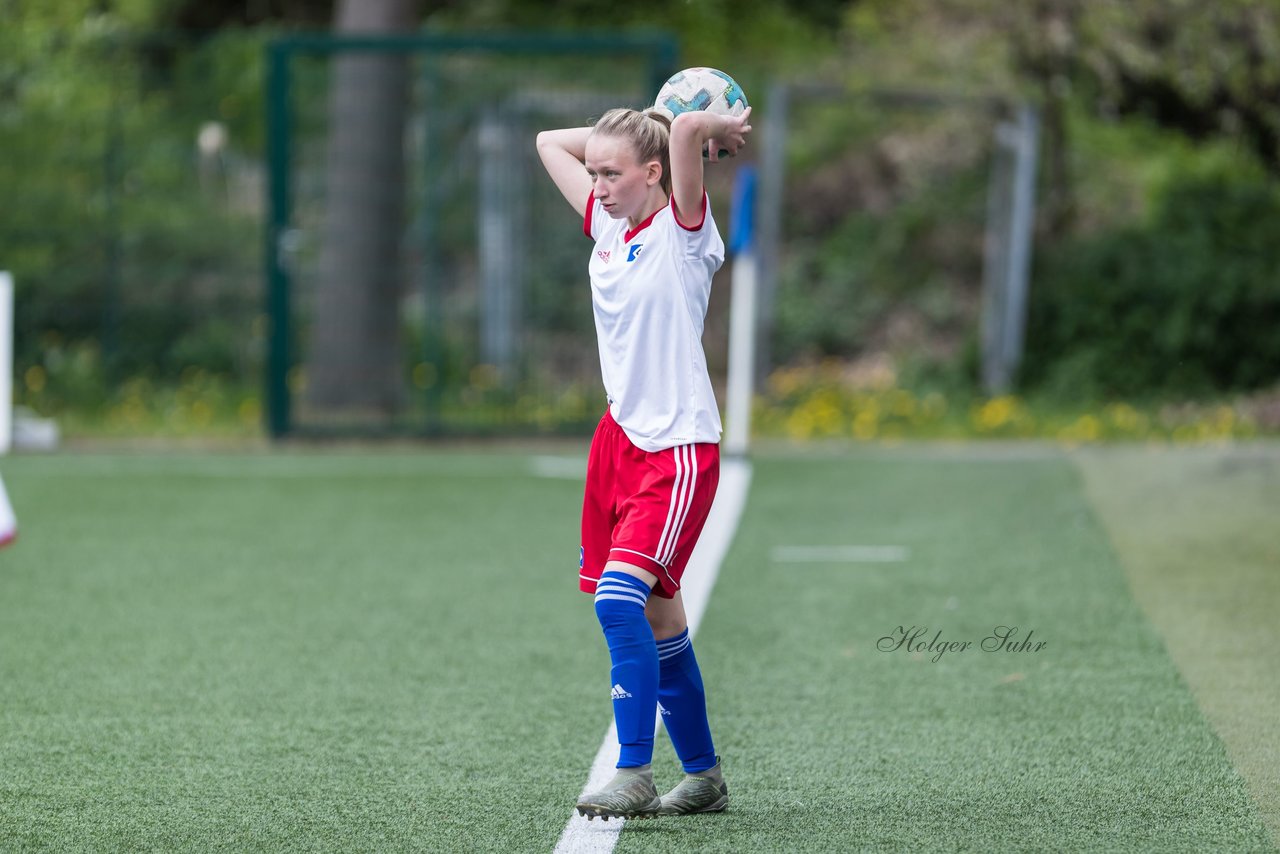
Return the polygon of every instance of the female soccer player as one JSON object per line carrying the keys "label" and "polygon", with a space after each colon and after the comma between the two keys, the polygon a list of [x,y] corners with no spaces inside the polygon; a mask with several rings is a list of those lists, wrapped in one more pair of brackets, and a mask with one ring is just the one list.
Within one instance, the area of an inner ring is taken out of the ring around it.
{"label": "female soccer player", "polygon": [[[595,243],[588,269],[602,372],[608,405],[591,443],[583,508],[580,590],[591,593],[611,656],[611,693],[620,746],[618,773],[601,791],[585,795],[576,806],[581,815],[630,818],[724,810],[729,798],[710,733],[700,672],[692,649],[680,591],[681,575],[706,519],[718,483],[720,422],[701,342],[712,277],[726,255],[703,184],[703,151],[714,162],[722,150],[734,155],[747,141],[750,110],[735,118],[700,111],[683,113],[670,122],[662,114],[615,108],[590,127],[543,131],[537,138],[538,152],[551,178],[584,221],[584,231]],[[657,794],[651,769],[655,711],[659,711],[686,774],[664,797]]]}

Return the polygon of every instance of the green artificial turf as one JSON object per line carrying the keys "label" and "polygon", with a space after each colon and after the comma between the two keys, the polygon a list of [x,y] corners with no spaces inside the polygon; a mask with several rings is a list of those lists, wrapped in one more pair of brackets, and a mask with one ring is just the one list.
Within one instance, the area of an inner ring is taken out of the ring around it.
{"label": "green artificial turf", "polygon": [[21,516],[20,540],[0,560],[0,850],[168,851],[401,850],[472,851],[551,850],[602,733],[608,685],[589,601],[576,591],[578,483],[532,477],[525,457],[421,457],[17,458],[4,471]]}
{"label": "green artificial turf", "polygon": [[1233,763],[1244,776],[1275,841],[1280,842],[1280,672],[1274,653],[1280,642],[1280,451],[1274,442],[1177,450],[1157,447],[1143,451],[1106,447],[1077,456],[1088,491],[1125,565],[1137,600],[1151,617],[1210,722],[1223,739]]}
{"label": "green artificial turf", "polygon": [[[145,851],[551,851],[608,725],[608,662],[588,599],[575,590],[581,481],[537,476],[529,455],[416,453],[16,457],[3,470],[22,521],[19,544],[0,553],[0,850]],[[1274,850],[1242,781],[1134,598],[1070,459],[1032,454],[1006,459],[906,452],[772,456],[757,461],[751,500],[696,641],[733,800],[728,814],[626,824],[617,851]],[[1038,652],[916,654],[875,648],[901,624],[977,643],[998,625],[1015,625],[1048,644]],[[789,564],[772,561],[772,548],[787,545],[902,545],[911,551],[905,563]],[[663,736],[654,764],[662,784],[679,776]]]}
{"label": "green artificial turf", "polygon": [[[616,850],[621,853],[663,851],[1270,851],[1271,844],[1241,781],[1153,630],[1135,605],[1115,557],[1068,460],[913,456],[902,455],[773,459],[757,463],[751,500],[697,640],[717,737],[733,799],[731,813],[628,825]],[[770,560],[775,546],[798,545],[904,545],[911,557],[903,563],[784,564]],[[899,626],[917,626],[975,647],[941,656],[876,649]],[[979,643],[1003,624],[1048,643],[1040,652],[982,652]],[[659,774],[670,778],[670,749],[664,749]]]}

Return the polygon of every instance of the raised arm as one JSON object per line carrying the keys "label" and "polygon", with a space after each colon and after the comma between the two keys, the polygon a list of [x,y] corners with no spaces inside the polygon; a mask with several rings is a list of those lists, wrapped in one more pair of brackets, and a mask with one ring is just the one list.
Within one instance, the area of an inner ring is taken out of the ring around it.
{"label": "raised arm", "polygon": [[592,188],[592,181],[584,166],[586,142],[592,131],[591,126],[543,131],[537,135],[537,149],[541,160],[550,177],[579,216],[585,216],[587,199]]}
{"label": "raised arm", "polygon": [[733,155],[744,145],[751,128],[749,121],[751,110],[749,106],[739,117],[724,116],[704,111],[689,111],[676,116],[672,124],[670,143],[670,159],[673,197],[677,218],[683,224],[693,226],[701,222],[704,187],[703,174],[703,149],[711,142],[708,159],[715,163],[722,148]]}

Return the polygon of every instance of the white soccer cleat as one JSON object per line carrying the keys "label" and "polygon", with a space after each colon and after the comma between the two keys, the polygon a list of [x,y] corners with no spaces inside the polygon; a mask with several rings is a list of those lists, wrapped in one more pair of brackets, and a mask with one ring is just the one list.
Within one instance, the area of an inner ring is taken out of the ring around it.
{"label": "white soccer cleat", "polygon": [[685,778],[673,789],[661,798],[661,806],[658,815],[684,815],[708,812],[719,812],[725,810],[728,804],[728,787],[724,780],[720,764],[719,761],[713,768],[693,774],[686,774]]}
{"label": "white soccer cleat", "polygon": [[614,778],[601,790],[586,795],[575,805],[579,814],[591,820],[598,816],[606,821],[611,817],[634,819],[652,817],[658,814],[661,802],[653,782],[651,766],[643,766],[639,768],[620,768]]}

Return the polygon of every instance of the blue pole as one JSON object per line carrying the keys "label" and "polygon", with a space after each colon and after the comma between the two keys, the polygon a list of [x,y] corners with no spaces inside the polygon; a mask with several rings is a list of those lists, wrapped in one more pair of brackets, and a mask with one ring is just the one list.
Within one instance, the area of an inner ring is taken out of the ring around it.
{"label": "blue pole", "polygon": [[730,233],[729,252],[735,255],[752,249],[754,245],[755,200],[757,181],[756,168],[750,164],[743,164],[737,171],[732,194],[730,214]]}

